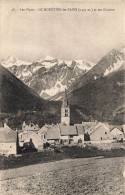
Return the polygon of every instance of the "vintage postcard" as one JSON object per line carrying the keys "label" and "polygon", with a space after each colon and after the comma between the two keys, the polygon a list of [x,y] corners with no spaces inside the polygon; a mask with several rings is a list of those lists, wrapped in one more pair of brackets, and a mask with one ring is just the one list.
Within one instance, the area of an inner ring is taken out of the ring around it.
{"label": "vintage postcard", "polygon": [[0,195],[7,195],[74,195],[123,195],[125,192],[124,188],[125,184],[125,95],[125,81],[124,77],[125,73],[124,65],[125,49],[125,17],[124,0],[47,0],[0,0]]}

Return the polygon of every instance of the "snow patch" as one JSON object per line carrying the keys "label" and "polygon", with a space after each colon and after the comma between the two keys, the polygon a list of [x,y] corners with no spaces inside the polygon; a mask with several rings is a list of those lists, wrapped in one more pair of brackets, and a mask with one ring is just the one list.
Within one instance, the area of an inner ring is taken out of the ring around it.
{"label": "snow patch", "polygon": [[115,63],[112,65],[107,69],[106,70],[104,73],[104,76],[106,76],[112,72],[114,72],[118,70],[124,62],[123,60],[118,60],[117,63]]}
{"label": "snow patch", "polygon": [[34,66],[32,71],[34,72],[42,67],[40,66],[36,66],[35,68]]}
{"label": "snow patch", "polygon": [[27,72],[22,72],[22,75],[23,77],[32,76],[32,73],[29,71],[25,71]]}
{"label": "snow patch", "polygon": [[77,64],[76,65],[79,69],[88,71],[89,70],[96,64],[86,61],[80,60],[76,60]]}
{"label": "snow patch", "polygon": [[42,64],[46,69],[47,67],[47,69],[52,67],[58,63],[56,62],[42,62]]}
{"label": "snow patch", "polygon": [[44,93],[45,93],[49,96],[53,96],[59,93],[60,92],[64,91],[67,87],[66,85],[62,85],[60,81],[57,81],[55,85],[55,86],[50,89],[42,90],[40,94],[41,98]]}
{"label": "snow patch", "polygon": [[94,80],[98,79],[97,78],[97,76],[94,76]]}
{"label": "snow patch", "polygon": [[120,50],[120,52],[125,53],[125,47],[122,47]]}
{"label": "snow patch", "polygon": [[67,66],[70,67],[72,63],[72,61],[64,61]]}
{"label": "snow patch", "polygon": [[29,65],[32,63],[28,62],[22,61],[17,58],[13,56],[8,56],[10,57],[6,57],[8,58],[4,60],[1,60],[1,64],[5,67],[8,68],[13,66],[14,65],[18,66],[25,65]]}

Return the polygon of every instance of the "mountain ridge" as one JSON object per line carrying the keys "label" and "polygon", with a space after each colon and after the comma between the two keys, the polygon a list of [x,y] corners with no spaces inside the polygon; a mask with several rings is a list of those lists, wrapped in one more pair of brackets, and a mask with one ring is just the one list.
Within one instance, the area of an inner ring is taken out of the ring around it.
{"label": "mountain ridge", "polygon": [[[83,75],[82,75],[68,88],[67,92],[70,93],[78,88],[85,86],[85,85],[93,80],[95,80],[99,78],[104,77],[113,72],[117,72],[124,63],[124,56],[125,56],[124,52],[125,50],[123,46],[121,50],[121,48],[118,50],[114,49],[112,50],[100,60],[99,61],[95,66],[91,68],[88,72]],[[53,97],[48,100],[61,100],[62,98],[62,93],[58,93],[60,94],[57,94]],[[122,49],[122,53],[121,51]]]}
{"label": "mountain ridge", "polygon": [[27,85],[34,89],[42,98],[47,99],[62,91],[62,92],[71,85],[74,81],[78,79],[78,77],[87,72],[96,64],[86,61],[82,60],[66,61],[66,62],[62,60],[56,59],[49,56],[45,58],[27,65],[25,65],[21,64],[20,66],[14,65],[8,68],[15,76],[21,80]]}

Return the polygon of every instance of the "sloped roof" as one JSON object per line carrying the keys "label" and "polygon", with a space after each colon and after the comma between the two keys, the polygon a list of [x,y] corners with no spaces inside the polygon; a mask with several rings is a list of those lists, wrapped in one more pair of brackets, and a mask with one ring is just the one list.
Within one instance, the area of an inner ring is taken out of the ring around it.
{"label": "sloped roof", "polygon": [[85,132],[88,132],[89,134],[93,132],[94,131],[96,126],[98,126],[99,122],[90,122],[87,124],[85,124],[84,128]]}
{"label": "sloped roof", "polygon": [[40,128],[32,123],[28,124],[30,125],[25,125],[25,130],[28,131],[38,131]]}
{"label": "sloped roof", "polygon": [[57,125],[54,126],[51,127],[51,129],[50,127],[46,133],[46,138],[50,140],[60,139],[60,131]]}
{"label": "sloped roof", "polygon": [[121,129],[121,127],[119,126],[111,126],[110,131],[110,132],[114,130],[115,128],[122,132]]}
{"label": "sloped roof", "polygon": [[60,126],[60,132],[62,136],[69,135],[78,135],[77,129],[76,126]]}
{"label": "sloped roof", "polygon": [[57,125],[49,125],[45,124],[39,131],[39,133],[44,134],[50,129],[51,129],[55,126]]}
{"label": "sloped roof", "polygon": [[119,129],[116,125],[114,128],[110,130],[110,132],[111,134],[116,135],[116,136],[121,134],[122,136],[123,133],[121,129]]}
{"label": "sloped roof", "polygon": [[48,128],[48,126],[44,125],[39,131],[39,133],[43,134],[47,132]]}
{"label": "sloped roof", "polygon": [[109,133],[109,129],[110,130],[108,126],[103,123],[102,124],[101,122],[97,124],[94,128],[92,133],[90,133],[90,135],[94,133],[94,132],[99,130],[101,128],[102,129],[103,127],[103,129],[108,131]]}
{"label": "sloped roof", "polygon": [[14,131],[5,124],[4,127],[0,127],[0,143],[5,143],[16,142],[17,140],[17,133],[18,132]]}
{"label": "sloped roof", "polygon": [[73,125],[76,126],[78,134],[79,135],[84,134],[84,129],[83,125]]}
{"label": "sloped roof", "polygon": [[96,121],[94,122],[84,122],[82,123],[84,127],[84,130],[87,131],[89,130],[98,124],[98,122]]}

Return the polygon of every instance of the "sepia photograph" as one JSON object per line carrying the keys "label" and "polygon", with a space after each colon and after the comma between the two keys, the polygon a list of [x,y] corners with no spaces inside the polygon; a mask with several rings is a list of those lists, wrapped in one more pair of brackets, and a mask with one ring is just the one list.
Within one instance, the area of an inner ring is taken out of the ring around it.
{"label": "sepia photograph", "polygon": [[106,195],[125,195],[125,61],[125,11],[124,0],[0,0],[0,194],[3,195]]}

